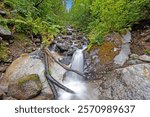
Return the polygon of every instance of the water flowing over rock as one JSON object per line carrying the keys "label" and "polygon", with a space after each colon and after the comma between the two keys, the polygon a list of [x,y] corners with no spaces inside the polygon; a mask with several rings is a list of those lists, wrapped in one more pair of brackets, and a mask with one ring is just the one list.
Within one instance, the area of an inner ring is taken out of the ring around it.
{"label": "water flowing over rock", "polygon": [[104,80],[103,83],[100,84],[99,91],[99,99],[108,99],[115,100],[113,99],[126,100],[145,100],[145,99],[148,100],[150,99],[150,65],[148,64],[137,64],[139,65],[134,65],[127,67],[115,70],[106,76],[105,82]]}
{"label": "water flowing over rock", "polygon": [[[69,71],[67,73],[66,71],[65,79],[63,83],[63,84],[71,89],[71,90],[75,91],[75,94],[71,94],[63,91],[61,90],[59,90],[59,99],[67,100],[69,99],[74,100],[76,100],[79,99],[77,100],[90,99],[88,100],[93,99],[97,99],[97,96],[93,94],[93,90],[92,92],[90,85],[89,87],[85,81],[84,81],[83,77],[73,72]],[[77,51],[73,54],[72,61],[71,69],[73,69],[79,71],[79,72],[83,73],[84,65],[84,60],[83,51],[85,50],[81,49],[78,49],[80,50],[75,50]]]}
{"label": "water flowing over rock", "polygon": [[40,93],[42,89],[42,85],[39,79],[38,75],[34,74],[30,74],[32,75],[28,75],[24,77],[20,78],[16,81],[12,83],[9,84],[8,89],[8,95],[16,99],[24,100],[25,99],[30,99],[36,96]]}

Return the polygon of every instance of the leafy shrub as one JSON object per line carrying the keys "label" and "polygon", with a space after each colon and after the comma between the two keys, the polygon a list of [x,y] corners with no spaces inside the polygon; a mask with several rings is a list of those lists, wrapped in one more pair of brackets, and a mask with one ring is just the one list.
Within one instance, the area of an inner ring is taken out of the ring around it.
{"label": "leafy shrub", "polygon": [[89,36],[90,38],[92,43],[101,43],[103,39],[104,36],[109,33],[115,31],[122,32],[126,29],[130,29],[133,23],[137,22],[142,19],[146,18],[150,18],[150,0],[77,0],[79,1],[74,0],[74,4],[72,9],[70,13],[71,15],[70,15],[72,22],[75,22],[75,24],[82,28],[82,27],[87,29],[86,30],[89,32]]}
{"label": "leafy shrub", "polygon": [[[44,42],[49,42],[58,32],[59,34],[59,25],[61,25],[61,20],[60,19],[65,11],[65,7],[62,3],[62,0],[4,0],[4,4],[6,4],[10,6],[14,9],[15,14],[9,19],[0,18],[2,19],[0,22],[1,25],[9,25],[13,26],[13,30],[14,28],[16,32],[23,32],[28,34],[32,32],[34,34],[41,34],[42,37]],[[58,8],[60,9],[57,9]],[[45,41],[46,40],[48,41]]]}

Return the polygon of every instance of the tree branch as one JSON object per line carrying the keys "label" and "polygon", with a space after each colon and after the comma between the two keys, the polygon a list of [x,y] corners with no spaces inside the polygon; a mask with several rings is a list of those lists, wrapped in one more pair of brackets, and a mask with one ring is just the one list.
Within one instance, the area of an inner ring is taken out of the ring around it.
{"label": "tree branch", "polygon": [[[75,94],[75,92],[63,85],[53,78],[49,73],[48,64],[47,59],[48,61],[47,56],[47,55],[46,52],[44,58],[45,56],[45,75],[47,79],[48,80],[52,83],[53,83],[60,88],[66,91],[67,92],[74,94]],[[54,91],[53,89],[54,93],[55,95],[57,91],[54,89]],[[53,86],[52,85],[52,87],[53,87]]]}
{"label": "tree branch", "polygon": [[48,48],[45,48],[45,52],[58,64],[65,69],[65,70],[74,72],[79,75],[83,77],[84,78],[86,77],[80,72],[76,70],[69,68],[58,61],[53,57]]}

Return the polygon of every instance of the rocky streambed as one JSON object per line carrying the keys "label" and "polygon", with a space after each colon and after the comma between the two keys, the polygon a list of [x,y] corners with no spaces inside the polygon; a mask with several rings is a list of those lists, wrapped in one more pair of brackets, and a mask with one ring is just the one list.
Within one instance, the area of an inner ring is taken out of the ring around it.
{"label": "rocky streambed", "polygon": [[[81,92],[90,96],[88,99],[101,99],[103,100],[108,99],[112,100],[117,99],[150,99],[150,56],[145,54],[138,54],[133,51],[134,39],[133,32],[128,31],[123,36],[118,33],[113,33],[105,37],[105,42],[100,46],[94,46],[89,50],[84,50],[84,70],[83,72],[86,77],[84,81],[88,90]],[[22,54],[19,58],[15,59],[12,63],[7,69],[0,81],[0,99],[54,99],[52,91],[44,74],[45,70],[43,59],[43,54],[40,49],[36,49],[36,51],[28,54]],[[54,58],[64,65],[70,67],[72,63],[73,54],[76,50],[85,48],[89,42],[85,34],[80,32],[81,31],[76,30],[71,27],[67,27],[67,29],[57,36],[49,47],[49,49]],[[49,61],[49,71],[52,76],[59,82],[63,84],[65,76],[66,70],[50,58]],[[82,84],[73,87],[78,87],[79,90],[82,90]],[[149,31],[149,28],[145,30]],[[84,97],[86,95],[80,95]],[[148,34],[144,36],[148,36]]]}

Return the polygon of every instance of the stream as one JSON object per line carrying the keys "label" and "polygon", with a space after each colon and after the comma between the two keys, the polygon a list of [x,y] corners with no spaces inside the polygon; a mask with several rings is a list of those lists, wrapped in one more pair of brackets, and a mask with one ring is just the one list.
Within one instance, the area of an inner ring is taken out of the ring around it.
{"label": "stream", "polygon": [[[54,99],[63,100],[97,100],[105,100],[110,99],[108,100],[143,99],[150,99],[150,59],[149,55],[138,55],[134,53],[130,50],[132,37],[129,31],[125,34],[121,35],[118,33],[112,33],[105,37],[105,42],[100,46],[95,45],[88,50],[86,49],[90,41],[86,37],[84,33],[77,29],[75,29],[69,26],[64,29],[55,38],[53,42],[47,49],[50,55],[48,56],[47,61],[48,64],[45,64],[43,60],[44,56],[43,55],[44,51],[39,48],[31,53],[25,53],[13,61],[9,66],[0,81],[1,99],[17,99],[22,100],[31,99],[50,100]],[[48,76],[54,79],[49,80],[45,74],[45,73],[50,75]],[[53,88],[55,89],[56,95],[54,93]],[[75,71],[77,72],[72,72],[72,70]],[[54,87],[51,85],[55,85]]]}
{"label": "stream", "polygon": [[[54,43],[49,47],[51,51],[52,51],[56,52],[62,56],[62,58],[58,60],[63,64],[70,66],[71,69],[76,70],[83,74],[84,74],[85,63],[84,56],[84,52],[87,47],[88,41],[88,40],[85,36],[85,34],[79,32],[70,27],[68,27],[66,33],[66,35],[58,35],[54,41]],[[74,72],[70,71],[66,71],[64,75],[63,85],[69,88],[75,92],[75,94],[72,94],[65,91],[61,89],[58,89],[58,93],[59,95],[58,99],[63,100],[72,100],[81,99],[79,100],[88,99],[96,99],[96,96],[93,95],[91,91],[90,93],[90,86],[86,84],[86,79]]]}

